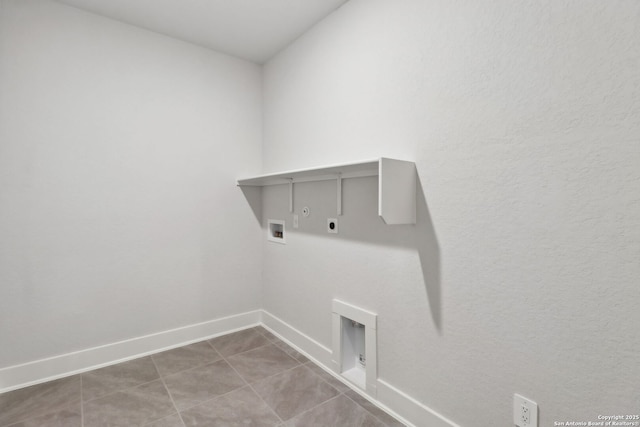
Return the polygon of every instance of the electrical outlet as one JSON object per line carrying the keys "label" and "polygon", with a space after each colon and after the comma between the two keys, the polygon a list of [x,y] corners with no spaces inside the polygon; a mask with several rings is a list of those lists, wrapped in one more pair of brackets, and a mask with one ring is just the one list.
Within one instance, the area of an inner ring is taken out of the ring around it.
{"label": "electrical outlet", "polygon": [[521,420],[524,425],[529,425],[530,423],[530,410],[528,406],[529,405],[523,404],[521,408],[521,417],[520,415]]}
{"label": "electrical outlet", "polygon": [[299,228],[299,218],[298,214],[294,214],[293,217],[293,228],[295,229]]}
{"label": "electrical outlet", "polygon": [[520,427],[538,427],[537,417],[538,413],[538,407],[536,403],[518,394],[514,394],[513,406],[514,422],[515,426]]}
{"label": "electrical outlet", "polygon": [[338,232],[338,222],[337,218],[328,218],[327,223],[327,232],[330,233],[337,234]]}

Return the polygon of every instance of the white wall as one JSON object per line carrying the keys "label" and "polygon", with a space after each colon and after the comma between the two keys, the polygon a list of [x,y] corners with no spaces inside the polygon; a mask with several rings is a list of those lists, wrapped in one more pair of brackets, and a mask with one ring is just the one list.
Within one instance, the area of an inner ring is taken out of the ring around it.
{"label": "white wall", "polygon": [[[330,348],[331,342],[331,299],[336,297],[378,313],[379,377],[464,427],[511,426],[513,392],[525,395],[540,404],[540,426],[553,425],[553,421],[594,420],[600,414],[637,413],[640,406],[640,335],[640,291],[640,51],[640,3],[633,1],[485,1],[481,2],[352,0],[265,65],[264,76],[264,172],[387,156],[416,161],[420,181],[417,226],[385,226],[375,215],[375,181],[371,179],[346,180],[339,236],[325,234],[326,217],[335,215],[334,183],[296,185],[295,210],[310,206],[312,214],[297,230],[288,229],[287,246],[264,243],[264,309]],[[264,218],[290,219],[286,187],[271,187],[263,193]]]}
{"label": "white wall", "polygon": [[242,193],[234,185],[237,176],[257,173],[261,160],[261,69],[256,65],[48,1],[1,0],[0,8],[0,368],[260,308],[260,226]]}

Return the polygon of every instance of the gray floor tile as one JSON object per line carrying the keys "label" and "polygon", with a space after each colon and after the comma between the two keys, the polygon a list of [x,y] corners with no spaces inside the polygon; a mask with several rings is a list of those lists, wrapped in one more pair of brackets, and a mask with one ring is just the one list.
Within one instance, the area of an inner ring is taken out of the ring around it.
{"label": "gray floor tile", "polygon": [[142,426],[176,412],[170,397],[161,381],[157,380],[150,383],[110,394],[104,397],[88,402],[83,405],[85,427],[124,426]]}
{"label": "gray floor tile", "polygon": [[201,342],[170,350],[161,353],[155,354],[151,356],[161,376],[164,376],[207,364],[221,359],[220,355],[207,341]]}
{"label": "gray floor tile", "polygon": [[299,365],[299,362],[289,356],[275,345],[272,344],[232,356],[227,358],[229,362],[247,382],[254,382]]}
{"label": "gray floor tile", "polygon": [[262,334],[264,336],[270,341],[280,340],[276,337],[276,336],[263,327],[262,326],[258,326],[253,329],[255,330]]}
{"label": "gray floor tile", "polygon": [[249,387],[245,387],[209,401],[182,412],[182,417],[187,427],[207,426],[208,427],[270,427],[278,425],[281,421],[256,393]]}
{"label": "gray floor tile", "polygon": [[284,425],[287,427],[319,427],[323,426],[330,427],[385,427],[385,425],[344,395],[341,395],[316,407],[309,411],[299,415],[289,421]]}
{"label": "gray floor tile", "polygon": [[11,425],[11,427],[81,427],[82,423],[80,401],[69,408],[38,417],[16,424]]}
{"label": "gray floor tile", "polygon": [[6,393],[0,394],[0,426],[5,426],[28,419],[55,412],[62,410],[80,402],[80,377],[77,375],[70,377],[56,380]]}
{"label": "gray floor tile", "polygon": [[234,390],[243,386],[246,384],[242,379],[224,359],[216,362],[172,375],[168,376],[164,378],[167,387],[173,398],[175,403],[179,410],[185,409]]}
{"label": "gray floor tile", "polygon": [[309,359],[280,339],[277,338],[271,342],[284,351],[289,355],[301,363],[305,363],[309,362]]}
{"label": "gray floor tile", "polygon": [[378,419],[370,415],[368,415],[363,422],[362,421],[361,427],[389,427],[388,425],[382,422]]}
{"label": "gray floor tile", "polygon": [[178,414],[174,414],[167,417],[161,419],[150,424],[145,425],[145,427],[185,427],[179,415]]}
{"label": "gray floor tile", "polygon": [[404,424],[398,421],[393,417],[367,400],[354,391],[350,389],[345,392],[346,396],[355,402],[364,409],[382,421],[386,425],[390,427],[404,427]]}
{"label": "gray floor tile", "polygon": [[351,389],[347,385],[338,380],[317,365],[312,362],[310,362],[304,365],[306,366],[337,390],[342,393]]}
{"label": "gray floor tile", "polygon": [[122,390],[153,381],[159,378],[158,373],[152,360],[149,356],[129,361],[88,372],[82,374],[82,396],[84,402],[101,397],[116,391]]}
{"label": "gray floor tile", "polygon": [[222,356],[226,357],[263,346],[270,342],[266,337],[253,328],[222,336],[209,340],[209,341]]}
{"label": "gray floor tile", "polygon": [[332,398],[339,394],[336,390],[312,372],[306,367],[302,365],[298,367],[253,384],[255,390],[277,414],[282,420],[287,420]]}

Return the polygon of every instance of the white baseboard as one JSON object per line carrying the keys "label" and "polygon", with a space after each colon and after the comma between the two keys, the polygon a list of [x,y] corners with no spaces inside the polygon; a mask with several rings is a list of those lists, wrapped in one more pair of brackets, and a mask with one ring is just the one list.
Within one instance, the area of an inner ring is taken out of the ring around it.
{"label": "white baseboard", "polygon": [[417,427],[461,427],[440,414],[383,380],[378,379],[377,395],[379,400],[403,416],[407,420],[411,422]]}
{"label": "white baseboard", "polygon": [[330,374],[353,389],[374,404],[397,418],[409,426],[420,427],[461,427],[422,403],[383,380],[377,378],[377,394],[374,398],[351,384],[333,370],[332,355],[332,350],[273,315],[263,310],[261,318],[263,326],[319,365]]}
{"label": "white baseboard", "polygon": [[261,310],[256,310],[161,332],[52,357],[0,369],[0,393],[60,378],[136,358],[196,342],[260,324]]}

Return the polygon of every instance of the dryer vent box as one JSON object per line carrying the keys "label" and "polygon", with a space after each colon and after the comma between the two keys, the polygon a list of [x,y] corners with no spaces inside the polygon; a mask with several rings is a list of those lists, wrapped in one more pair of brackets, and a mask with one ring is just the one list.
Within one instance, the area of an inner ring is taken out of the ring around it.
{"label": "dryer vent box", "polygon": [[370,312],[338,300],[333,300],[333,365],[334,371],[373,397],[376,397],[377,364],[376,329],[377,315]]}

